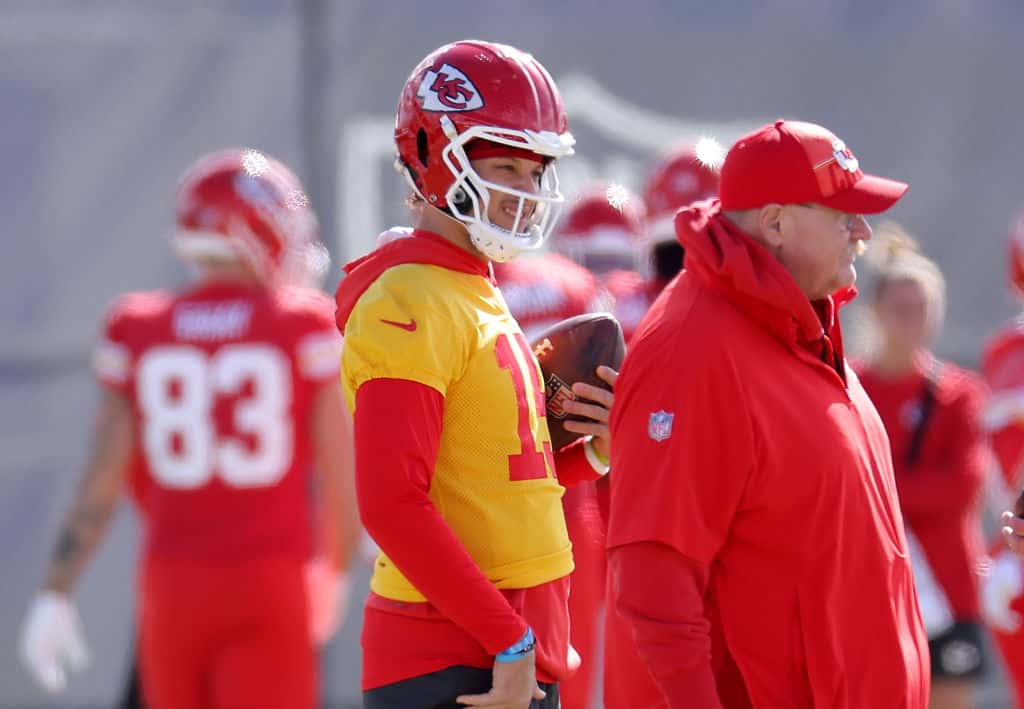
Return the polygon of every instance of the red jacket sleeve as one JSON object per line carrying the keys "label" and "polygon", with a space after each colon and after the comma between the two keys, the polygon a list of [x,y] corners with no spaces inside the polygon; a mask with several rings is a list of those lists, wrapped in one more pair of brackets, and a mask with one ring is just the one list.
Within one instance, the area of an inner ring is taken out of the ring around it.
{"label": "red jacket sleeve", "polygon": [[409,580],[439,612],[471,634],[491,654],[497,654],[520,639],[528,627],[499,590],[484,575],[437,510],[428,494],[439,447],[443,420],[444,398],[438,391],[421,383],[395,379],[373,379],[358,387],[354,417],[357,497],[362,521],[369,534]]}
{"label": "red jacket sleeve", "polygon": [[703,612],[703,598],[707,585],[707,570],[670,548],[657,543],[645,542],[620,546],[610,551],[609,560],[612,600],[617,610],[632,628],[634,640],[644,663],[657,683],[670,709],[690,708],[719,709],[723,706],[719,699],[711,666],[709,624]]}
{"label": "red jacket sleeve", "polygon": [[713,563],[727,540],[756,462],[755,432],[729,352],[715,348],[701,352],[692,347],[662,346],[651,340],[629,353],[616,387],[616,401],[611,413],[612,449],[608,543],[614,589],[610,601],[622,616],[632,621],[638,653],[646,659],[670,706],[720,707],[711,664],[709,627],[705,620],[703,597]]}
{"label": "red jacket sleeve", "polygon": [[[909,518],[919,519],[930,516],[948,516],[953,513],[971,508],[975,503],[984,483],[987,459],[986,437],[982,427],[982,392],[979,388],[970,386],[968,380],[964,380],[965,388],[947,404],[949,418],[942,430],[945,450],[938,463],[929,468],[923,465],[896,478],[901,507]],[[934,442],[938,436],[929,436]]]}

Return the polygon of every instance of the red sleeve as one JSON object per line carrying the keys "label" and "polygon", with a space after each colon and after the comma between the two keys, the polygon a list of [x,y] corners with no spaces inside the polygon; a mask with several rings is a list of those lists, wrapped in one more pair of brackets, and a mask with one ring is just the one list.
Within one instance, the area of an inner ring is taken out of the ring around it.
{"label": "red sleeve", "polygon": [[651,335],[629,353],[616,386],[616,401],[611,413],[612,449],[608,543],[615,609],[632,624],[638,650],[672,707],[720,707],[711,667],[709,629],[702,602],[711,569],[728,537],[756,461],[755,431],[730,351],[714,339],[686,347]]}
{"label": "red sleeve", "polygon": [[373,379],[358,387],[354,417],[357,495],[362,522],[370,535],[407,578],[441,613],[475,637],[489,654],[497,654],[520,639],[528,627],[497,588],[484,575],[437,510],[428,494],[439,447],[443,420],[444,398],[436,389],[412,381],[393,379]]}
{"label": "red sleeve", "polygon": [[665,545],[649,542],[621,546],[611,550],[608,557],[612,594],[611,603],[632,628],[633,637],[640,656],[657,683],[670,709],[696,707],[718,709],[722,707],[711,666],[711,645],[708,622],[703,611],[703,598],[707,584],[708,570]]}
{"label": "red sleeve", "polygon": [[909,474],[898,476],[897,481],[900,504],[908,518],[920,519],[924,516],[944,515],[973,506],[984,484],[987,457],[986,438],[981,425],[982,403],[983,395],[980,388],[968,387],[955,399],[949,403],[949,420],[944,432],[945,452],[931,469],[923,465]]}
{"label": "red sleeve", "polygon": [[754,426],[744,390],[735,375],[736,368],[730,353],[713,340],[704,351],[691,343],[685,347],[651,338],[629,353],[616,386],[616,399],[610,422],[612,436],[608,548],[638,542],[659,542],[710,568],[728,537],[757,460]]}
{"label": "red sleeve", "polygon": [[1019,490],[1021,484],[1020,475],[1022,463],[1024,459],[1024,427],[1015,422],[990,433],[991,448],[999,466],[1004,484],[1016,494]]}
{"label": "red sleeve", "polygon": [[593,467],[587,459],[584,444],[584,439],[581,438],[559,450],[554,457],[556,474],[560,484],[565,487],[572,487],[580,483],[597,480],[602,477]]}

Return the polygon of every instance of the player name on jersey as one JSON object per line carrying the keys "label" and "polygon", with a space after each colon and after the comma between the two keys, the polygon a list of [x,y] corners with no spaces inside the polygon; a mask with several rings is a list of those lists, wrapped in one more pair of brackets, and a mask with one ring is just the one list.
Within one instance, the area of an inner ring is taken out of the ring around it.
{"label": "player name on jersey", "polygon": [[245,301],[230,301],[228,302],[212,302],[180,303],[175,309],[173,321],[175,336],[182,340],[224,340],[242,338],[248,330],[252,312],[252,305]]}

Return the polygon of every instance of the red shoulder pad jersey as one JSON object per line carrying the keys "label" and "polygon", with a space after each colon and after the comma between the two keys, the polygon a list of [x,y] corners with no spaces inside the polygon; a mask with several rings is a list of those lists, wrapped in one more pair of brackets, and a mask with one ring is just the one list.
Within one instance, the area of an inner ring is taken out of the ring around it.
{"label": "red shoulder pad jersey", "polygon": [[637,332],[618,381],[611,423],[613,438],[609,534],[610,602],[631,627],[633,643],[669,707],[798,707],[924,709],[928,704],[929,660],[927,643],[916,596],[885,429],[855,374],[844,364],[840,326],[832,298],[811,304],[772,254],[738,230],[709,201],[681,210],[675,222],[687,254],[687,270],[662,293]]}
{"label": "red shoulder pad jersey", "polygon": [[241,286],[208,284],[178,294],[155,292],[126,294],[113,303],[93,359],[99,382],[131,399],[136,421],[137,441],[130,484],[146,516],[146,554],[162,559],[238,561],[274,556],[304,561],[313,551],[309,500],[311,456],[309,432],[313,395],[320,383],[337,378],[341,340],[334,326],[333,305],[322,293],[303,289],[269,291]]}
{"label": "red shoulder pad jersey", "polygon": [[982,363],[982,374],[991,392],[984,411],[983,421],[985,430],[989,433],[992,447],[1005,483],[1015,494],[1019,494],[1022,483],[1021,471],[1024,464],[1024,318],[1009,324],[991,338],[985,348]]}
{"label": "red shoulder pad jersey", "polygon": [[494,264],[494,275],[509,310],[516,319],[529,341],[545,329],[564,319],[588,312],[604,311],[610,307],[611,302],[598,280],[590,271],[559,254],[549,252],[540,255],[521,257],[508,262]]}
{"label": "red shoulder pad jersey", "polygon": [[861,382],[875,406],[889,435],[897,487],[904,520],[919,541],[937,582],[942,587],[957,620],[980,621],[978,567],[984,552],[978,509],[978,500],[984,481],[987,450],[981,415],[986,390],[979,377],[950,363],[942,363],[933,390],[934,402],[915,466],[908,469],[908,453],[914,431],[918,425],[928,372],[933,367],[931,356],[923,353],[914,372],[903,377],[889,379],[867,365],[858,369]]}

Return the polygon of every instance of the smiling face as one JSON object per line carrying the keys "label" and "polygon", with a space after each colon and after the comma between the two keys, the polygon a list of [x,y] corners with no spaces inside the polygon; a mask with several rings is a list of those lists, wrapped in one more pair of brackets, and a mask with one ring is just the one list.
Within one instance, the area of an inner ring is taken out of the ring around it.
{"label": "smiling face", "polygon": [[[499,156],[483,158],[471,161],[471,165],[483,180],[531,195],[539,193],[541,181],[545,169],[543,163],[528,158]],[[518,231],[522,232],[536,219],[538,202],[531,200],[522,200],[515,195],[498,190],[490,189],[487,218],[492,224],[506,230],[511,230],[519,217]],[[520,203],[522,211],[520,215]]]}

